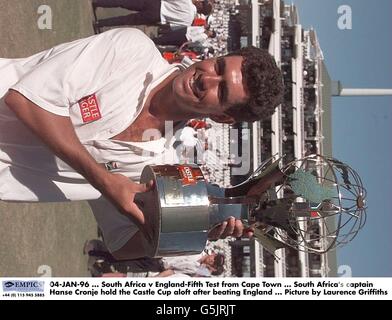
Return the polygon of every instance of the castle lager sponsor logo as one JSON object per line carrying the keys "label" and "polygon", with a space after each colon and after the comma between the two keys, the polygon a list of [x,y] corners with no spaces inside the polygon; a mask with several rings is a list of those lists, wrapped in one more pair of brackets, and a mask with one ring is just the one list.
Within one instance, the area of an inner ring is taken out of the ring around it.
{"label": "castle lager sponsor logo", "polygon": [[79,105],[83,122],[86,123],[91,122],[97,120],[101,118],[101,115],[99,107],[97,98],[96,98],[95,94],[82,98],[79,102]]}
{"label": "castle lager sponsor logo", "polygon": [[44,292],[44,281],[38,281],[34,280],[28,281],[12,280],[8,280],[6,281],[2,281],[3,292]]}
{"label": "castle lager sponsor logo", "polygon": [[191,167],[187,166],[179,166],[179,171],[181,175],[183,184],[185,185],[194,184],[197,182],[196,176],[195,176]]}

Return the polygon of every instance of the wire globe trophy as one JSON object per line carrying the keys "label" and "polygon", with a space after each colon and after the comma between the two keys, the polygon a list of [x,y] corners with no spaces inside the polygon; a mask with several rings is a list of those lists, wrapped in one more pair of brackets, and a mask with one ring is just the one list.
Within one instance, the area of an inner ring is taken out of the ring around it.
{"label": "wire globe trophy", "polygon": [[148,192],[135,195],[135,201],[146,216],[146,227],[150,239],[149,256],[165,256],[200,252],[204,249],[208,236],[208,232],[230,217],[241,219],[244,224],[253,227],[255,238],[259,240],[265,249],[272,253],[277,249],[287,247],[320,254],[351,241],[363,226],[366,220],[365,203],[366,192],[358,174],[347,165],[335,159],[317,155],[310,155],[305,158],[293,161],[280,168],[281,159],[275,161],[271,159],[266,161],[243,183],[227,188],[221,187],[206,180],[200,167],[194,164],[162,165],[149,165],[144,168],[140,182],[154,181],[154,188]]}
{"label": "wire globe trophy", "polygon": [[298,250],[321,254],[339,246],[345,245],[353,239],[366,222],[366,208],[365,203],[366,191],[358,174],[346,164],[332,158],[314,154],[289,163],[281,170],[283,174],[274,191],[267,192],[265,197],[250,209],[250,217],[256,225],[255,236],[262,240],[269,239],[283,245],[278,247],[290,246]]}

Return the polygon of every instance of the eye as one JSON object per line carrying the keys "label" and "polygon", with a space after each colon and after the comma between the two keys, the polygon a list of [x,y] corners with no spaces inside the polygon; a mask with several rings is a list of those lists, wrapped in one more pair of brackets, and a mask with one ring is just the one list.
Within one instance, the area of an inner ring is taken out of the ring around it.
{"label": "eye", "polygon": [[217,75],[222,75],[223,71],[224,71],[223,64],[223,60],[222,58],[218,58],[216,61],[215,66],[215,71]]}
{"label": "eye", "polygon": [[219,84],[218,91],[218,98],[220,103],[226,102],[225,101],[226,89],[225,85],[223,81],[222,80]]}
{"label": "eye", "polygon": [[216,60],[216,62],[214,66],[216,74],[219,75],[220,73],[220,69],[219,60],[220,59]]}

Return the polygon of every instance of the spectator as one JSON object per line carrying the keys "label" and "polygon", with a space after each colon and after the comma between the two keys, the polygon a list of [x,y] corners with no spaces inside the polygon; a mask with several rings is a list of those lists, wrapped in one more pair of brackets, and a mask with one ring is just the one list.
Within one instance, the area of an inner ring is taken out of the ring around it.
{"label": "spectator", "polygon": [[157,37],[152,39],[156,45],[173,45],[180,46],[186,43],[199,43],[205,47],[209,45],[206,41],[209,38],[213,38],[217,35],[215,32],[204,27],[192,26],[184,27],[172,30]]}
{"label": "spectator", "polygon": [[164,257],[159,260],[157,259],[146,258],[124,261],[117,261],[107,250],[102,242],[98,240],[90,240],[85,244],[84,253],[89,255],[89,270],[93,276],[99,276],[108,277],[117,276],[121,277],[127,275],[133,277],[165,277],[174,275],[179,276],[204,277],[217,276],[222,274],[224,270],[225,256],[220,253],[214,253],[207,254],[205,251],[200,254],[176,256],[170,257]]}
{"label": "spectator", "polygon": [[110,8],[115,7],[119,7],[138,12],[127,15],[97,20],[95,23],[95,28],[108,27],[126,25],[145,25],[168,24],[173,28],[181,26],[190,26],[195,18],[197,13],[209,14],[212,9],[212,1],[198,0],[93,0],[93,4],[94,10],[98,7]]}

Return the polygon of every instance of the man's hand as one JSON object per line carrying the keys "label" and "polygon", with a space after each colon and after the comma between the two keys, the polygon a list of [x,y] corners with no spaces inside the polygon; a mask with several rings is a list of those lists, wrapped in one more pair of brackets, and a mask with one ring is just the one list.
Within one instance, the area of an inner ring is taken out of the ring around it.
{"label": "man's hand", "polygon": [[209,240],[216,240],[220,238],[222,239],[228,237],[228,236],[239,237],[244,236],[249,238],[253,236],[253,231],[249,228],[245,229],[243,225],[241,220],[230,217],[225,221],[215,227],[209,231],[208,236]]}
{"label": "man's hand", "polygon": [[145,218],[143,213],[134,201],[136,193],[140,193],[150,191],[153,186],[153,181],[151,181],[147,184],[142,184],[136,183],[124,176],[120,174],[109,174],[105,180],[105,184],[104,188],[100,190],[103,195],[115,205],[120,212],[129,216],[142,230],[145,223]]}

